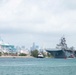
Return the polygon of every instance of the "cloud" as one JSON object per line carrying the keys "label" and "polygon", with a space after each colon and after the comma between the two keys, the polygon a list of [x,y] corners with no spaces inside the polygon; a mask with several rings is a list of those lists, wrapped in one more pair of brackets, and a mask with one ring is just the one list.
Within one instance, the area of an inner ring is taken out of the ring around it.
{"label": "cloud", "polygon": [[[3,0],[4,2],[3,1],[3,5],[4,6],[0,7],[1,12],[0,13],[0,21],[7,22],[10,24],[8,25],[3,24],[5,25],[3,26],[8,26],[12,28],[17,28],[21,29],[19,28],[25,29],[23,28],[31,30],[33,29],[33,30],[46,32],[47,31],[56,31],[67,30],[68,26],[70,29],[71,27],[72,22],[74,24],[73,26],[75,27],[75,23],[74,25],[76,19],[75,20],[75,16],[76,10],[74,9],[67,9],[72,7],[70,6],[76,3],[74,0],[72,1],[68,1],[52,0],[54,1],[50,0],[46,1],[47,0],[42,1],[44,0],[41,1],[33,0],[34,1],[30,0],[31,1],[25,0]],[[31,27],[31,29],[28,28]]]}
{"label": "cloud", "polygon": [[0,21],[9,21],[14,19],[14,14],[13,14],[15,11],[18,5],[20,4],[21,0],[2,0],[0,8]]}
{"label": "cloud", "polygon": [[[33,38],[29,36],[31,35],[35,37],[36,35],[40,35],[38,39],[43,39],[41,38],[45,37],[47,41],[47,37],[48,35],[51,39],[51,34],[54,38],[55,36],[57,37],[61,35],[62,36],[64,34],[68,34],[66,35],[74,34],[71,36],[75,35],[76,29],[76,1],[74,0],[1,0],[0,3],[0,33],[3,34],[11,35],[11,34],[15,35],[14,34],[22,35],[21,34],[25,35],[23,34],[28,34],[27,36],[31,38]],[[37,40],[36,38],[35,42]]]}

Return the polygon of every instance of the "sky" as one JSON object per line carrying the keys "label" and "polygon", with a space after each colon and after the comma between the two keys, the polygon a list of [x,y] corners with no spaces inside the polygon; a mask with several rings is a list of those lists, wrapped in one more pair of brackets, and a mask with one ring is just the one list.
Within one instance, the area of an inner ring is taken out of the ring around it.
{"label": "sky", "polygon": [[30,48],[28,47],[32,46],[33,42],[34,42],[42,48],[48,48],[55,47],[57,43],[59,43],[60,38],[64,35],[67,41],[67,43],[69,47],[72,46],[76,47],[76,0],[0,0],[0,35],[4,41],[5,42],[10,43],[8,44],[12,44],[16,46],[25,46],[26,48]]}

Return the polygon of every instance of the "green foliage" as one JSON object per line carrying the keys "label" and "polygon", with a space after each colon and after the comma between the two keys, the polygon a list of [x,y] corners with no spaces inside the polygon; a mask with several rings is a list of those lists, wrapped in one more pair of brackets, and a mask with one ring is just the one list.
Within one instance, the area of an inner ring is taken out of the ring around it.
{"label": "green foliage", "polygon": [[0,51],[0,56],[2,56],[2,53]]}
{"label": "green foliage", "polygon": [[8,55],[7,51],[6,53],[3,53],[4,56]]}
{"label": "green foliage", "polygon": [[20,53],[19,56],[26,56],[28,55],[24,53]]}
{"label": "green foliage", "polygon": [[46,54],[48,55],[46,56],[51,57],[51,54],[49,53]]}
{"label": "green foliage", "polygon": [[31,56],[36,57],[38,57],[38,50],[35,50],[31,51]]}
{"label": "green foliage", "polygon": [[49,53],[47,53],[47,57],[49,57],[53,58],[53,56]]}

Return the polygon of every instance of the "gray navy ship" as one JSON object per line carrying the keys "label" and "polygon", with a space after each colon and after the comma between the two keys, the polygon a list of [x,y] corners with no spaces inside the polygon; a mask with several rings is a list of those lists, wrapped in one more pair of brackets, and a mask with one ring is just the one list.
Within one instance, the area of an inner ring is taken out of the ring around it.
{"label": "gray navy ship", "polygon": [[60,43],[58,44],[57,45],[55,49],[46,49],[47,52],[51,53],[51,55],[55,58],[75,58],[76,56],[76,50],[72,47],[68,48],[68,46],[67,46],[65,37],[63,37],[60,39]]}

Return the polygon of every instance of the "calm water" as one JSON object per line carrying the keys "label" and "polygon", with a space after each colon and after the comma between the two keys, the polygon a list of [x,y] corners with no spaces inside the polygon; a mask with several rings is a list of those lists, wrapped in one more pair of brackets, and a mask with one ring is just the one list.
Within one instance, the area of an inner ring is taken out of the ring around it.
{"label": "calm water", "polygon": [[46,58],[41,59],[37,58],[14,58],[16,59],[10,58],[0,58],[0,75],[76,75],[76,59],[54,59],[48,58],[44,59]]}

